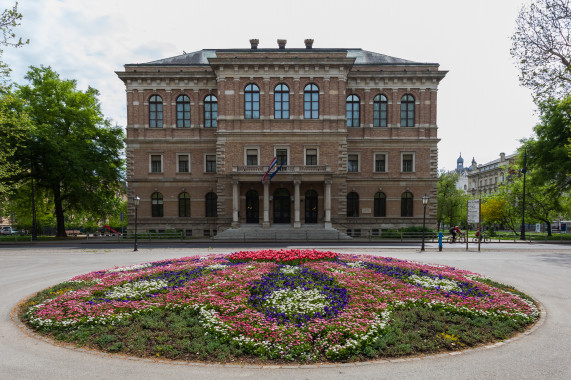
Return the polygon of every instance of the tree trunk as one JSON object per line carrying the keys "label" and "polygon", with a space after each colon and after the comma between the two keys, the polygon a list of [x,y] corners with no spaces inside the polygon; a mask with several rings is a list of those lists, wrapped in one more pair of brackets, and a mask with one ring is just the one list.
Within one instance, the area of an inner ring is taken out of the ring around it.
{"label": "tree trunk", "polygon": [[61,191],[61,186],[58,184],[53,187],[54,200],[55,208],[56,219],[57,229],[56,237],[67,237],[65,228],[65,224],[63,208],[62,202]]}
{"label": "tree trunk", "polygon": [[550,221],[547,221],[547,236],[550,237],[552,236],[552,232],[551,223]]}

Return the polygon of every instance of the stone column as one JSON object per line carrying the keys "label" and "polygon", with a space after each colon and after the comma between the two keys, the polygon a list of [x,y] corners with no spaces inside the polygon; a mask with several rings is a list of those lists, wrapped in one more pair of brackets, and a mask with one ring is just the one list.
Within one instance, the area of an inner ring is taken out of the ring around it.
{"label": "stone column", "polygon": [[232,197],[233,205],[233,214],[232,227],[234,228],[238,228],[239,226],[239,201],[240,197],[239,190],[239,180],[234,178],[232,182],[233,186],[233,199]]}
{"label": "stone column", "polygon": [[263,207],[263,228],[268,228],[270,227],[269,216],[269,181],[263,183],[264,188]]}
{"label": "stone column", "polygon": [[295,178],[294,183],[294,228],[299,228],[301,227],[300,216],[300,188],[301,180]]}
{"label": "stone column", "polygon": [[325,214],[325,221],[324,219],[325,228],[332,228],[331,217],[331,179],[326,179],[324,185],[325,183],[325,198],[324,202]]}

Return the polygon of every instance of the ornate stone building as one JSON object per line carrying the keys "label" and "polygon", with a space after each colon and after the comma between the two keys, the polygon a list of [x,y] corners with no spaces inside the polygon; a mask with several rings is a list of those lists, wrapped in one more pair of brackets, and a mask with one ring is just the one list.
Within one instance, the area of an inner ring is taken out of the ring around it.
{"label": "ornate stone building", "polygon": [[[281,224],[297,229],[312,224],[326,229],[336,228],[344,232],[362,230],[375,233],[383,229],[422,224],[423,213],[422,196],[428,194],[427,225],[435,227],[437,167],[437,88],[446,73],[435,63],[420,63],[358,49],[313,48],[311,40],[306,40],[306,49],[286,48],[286,40],[278,40],[278,48],[258,48],[258,40],[251,40],[251,48],[204,50],[141,64],[128,64],[117,75],[125,83],[127,98],[127,170],[129,199],[139,195],[138,219],[140,231],[180,230],[195,236],[211,236],[228,228],[250,225],[265,227]],[[134,222],[134,205],[130,202],[130,223]],[[276,164],[261,182],[275,156]]]}
{"label": "ornate stone building", "polygon": [[510,175],[507,171],[510,165],[515,164],[518,157],[517,152],[506,156],[506,154],[502,152],[499,158],[484,164],[476,165],[475,159],[473,162],[473,168],[468,174],[468,178],[469,194],[475,197],[481,197],[492,194],[497,191],[499,187],[506,179]]}

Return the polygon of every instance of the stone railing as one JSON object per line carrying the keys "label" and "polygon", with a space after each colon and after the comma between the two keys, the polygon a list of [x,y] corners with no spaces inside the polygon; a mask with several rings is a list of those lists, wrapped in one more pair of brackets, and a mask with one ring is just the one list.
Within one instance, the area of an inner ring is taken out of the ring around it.
{"label": "stone railing", "polygon": [[[280,172],[293,174],[294,173],[325,173],[332,171],[328,165],[290,165],[286,166],[284,165],[280,170]],[[251,174],[264,174],[268,170],[268,166],[247,165],[247,166],[232,166],[232,172],[238,173]],[[275,171],[277,167],[274,167],[271,172]]]}

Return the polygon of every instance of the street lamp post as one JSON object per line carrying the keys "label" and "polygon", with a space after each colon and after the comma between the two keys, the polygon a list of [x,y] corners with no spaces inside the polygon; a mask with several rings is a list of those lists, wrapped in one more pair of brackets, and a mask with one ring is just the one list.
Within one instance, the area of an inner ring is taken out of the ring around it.
{"label": "street lamp post", "polygon": [[423,209],[424,207],[423,220],[422,239],[422,241],[421,252],[425,251],[425,227],[426,211],[426,207],[428,203],[429,198],[426,194],[422,197]]}
{"label": "street lamp post", "polygon": [[526,178],[527,166],[526,168],[527,160],[527,149],[524,149],[524,159],[522,172],[523,174],[523,184],[522,205],[522,216],[521,233],[520,240],[525,240],[525,192]]}
{"label": "street lamp post", "polygon": [[138,208],[140,200],[140,196],[139,198],[137,195],[133,198],[133,202],[135,207],[135,230],[134,247],[134,251],[138,251],[137,240],[137,233],[138,213]]}

